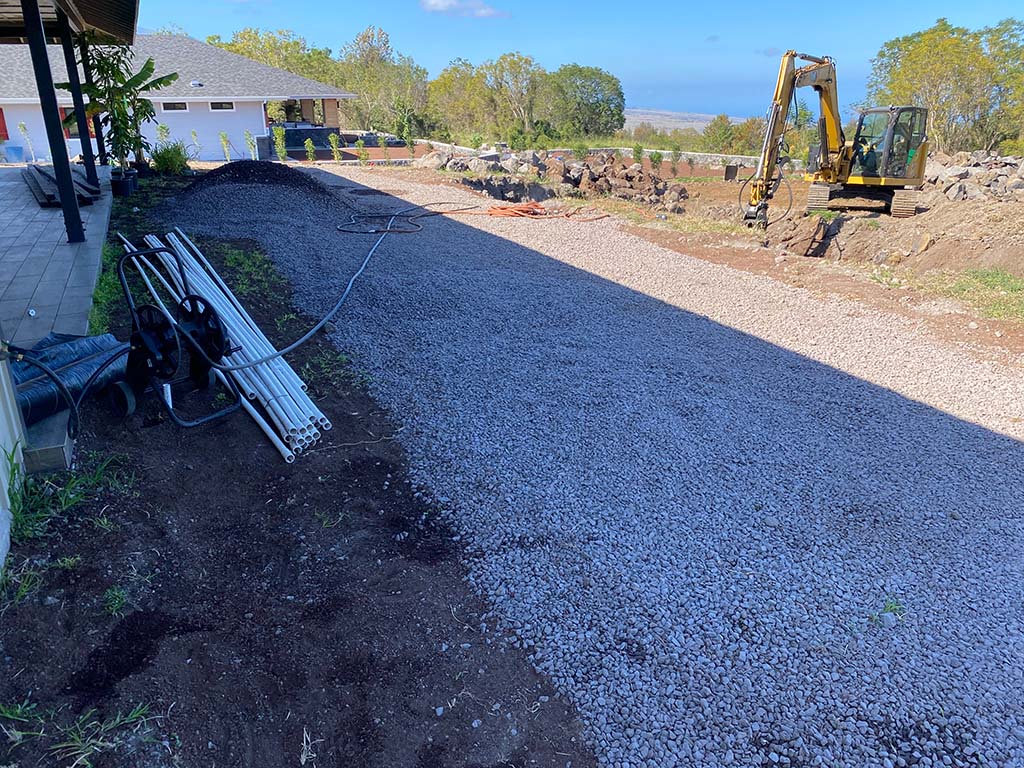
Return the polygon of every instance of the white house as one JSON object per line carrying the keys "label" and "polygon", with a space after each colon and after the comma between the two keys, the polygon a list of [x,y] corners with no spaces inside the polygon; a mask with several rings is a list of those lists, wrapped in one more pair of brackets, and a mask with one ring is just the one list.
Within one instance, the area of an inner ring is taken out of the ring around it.
{"label": "white house", "polygon": [[[178,72],[178,81],[152,95],[157,121],[169,127],[171,138],[183,140],[200,160],[224,160],[220,132],[227,133],[233,160],[248,157],[245,136],[247,130],[257,137],[267,135],[266,102],[292,100],[301,103],[302,114],[312,121],[315,102],[319,101],[324,125],[338,128],[337,102],[354,96],[334,86],[321,83],[260,63],[183,35],[138,35],[132,47],[137,65],[153,57],[156,76]],[[28,46],[0,45],[0,155],[14,162],[19,154],[24,162],[49,160],[49,150]],[[60,46],[47,46],[53,77],[58,82],[67,78]],[[76,130],[65,130],[65,143],[72,158],[80,153],[81,147]],[[70,93],[57,91],[59,106],[70,111],[72,105]],[[150,142],[155,142],[157,123],[148,123],[143,130]]]}

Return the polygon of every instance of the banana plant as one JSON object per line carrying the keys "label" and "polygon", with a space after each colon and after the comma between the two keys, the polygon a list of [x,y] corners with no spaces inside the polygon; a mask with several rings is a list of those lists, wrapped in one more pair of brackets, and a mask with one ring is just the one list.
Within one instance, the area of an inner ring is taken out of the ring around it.
{"label": "banana plant", "polygon": [[[121,49],[106,56],[102,48],[93,49],[97,72],[101,74],[94,83],[82,83],[82,93],[90,99],[86,105],[87,116],[100,115],[108,148],[112,156],[116,158],[122,170],[128,168],[128,156],[133,153],[137,162],[142,163],[150,146],[141,131],[143,123],[155,119],[155,110],[152,103],[145,95],[159,90],[178,80],[177,72],[154,78],[155,62],[149,57],[138,71],[133,73],[132,61]],[[66,125],[74,125],[75,116],[72,111],[64,121]],[[70,83],[56,83],[57,88],[70,90]]]}

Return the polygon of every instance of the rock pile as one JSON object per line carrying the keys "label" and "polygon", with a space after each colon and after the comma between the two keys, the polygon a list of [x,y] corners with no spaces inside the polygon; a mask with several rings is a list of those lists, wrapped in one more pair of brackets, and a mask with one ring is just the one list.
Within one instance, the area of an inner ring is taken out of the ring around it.
{"label": "rock pile", "polygon": [[611,196],[645,204],[673,213],[680,213],[684,210],[682,202],[689,197],[683,184],[667,182],[638,163],[627,163],[609,154],[590,155],[585,161],[572,160],[559,153],[524,151],[503,158],[497,153],[488,153],[473,157],[460,156],[437,150],[415,161],[417,167],[456,172],[470,172],[481,178],[466,180],[469,185],[489,192],[504,199],[513,199],[520,189],[530,189],[530,199],[538,199],[537,182],[542,182],[553,195],[563,197]]}
{"label": "rock pile", "polygon": [[996,153],[980,150],[972,153],[959,152],[951,156],[943,153],[937,153],[929,158],[925,172],[925,182],[943,192],[951,201],[970,200],[987,198],[1006,199],[1024,199],[1024,159],[1013,156],[1000,156]]}

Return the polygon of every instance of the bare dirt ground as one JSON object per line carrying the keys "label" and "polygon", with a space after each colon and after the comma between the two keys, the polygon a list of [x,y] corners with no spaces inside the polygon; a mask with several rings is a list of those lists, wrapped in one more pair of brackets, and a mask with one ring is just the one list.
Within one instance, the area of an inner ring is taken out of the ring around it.
{"label": "bare dirt ground", "polygon": [[[2,587],[0,723],[6,734],[0,757],[2,766],[92,766],[96,768],[333,766],[448,767],[593,765],[571,710],[518,652],[482,621],[485,607],[465,582],[454,536],[406,482],[405,459],[392,425],[330,344],[317,339],[291,361],[311,383],[321,408],[336,425],[319,447],[286,466],[251,420],[239,415],[206,428],[182,432],[151,403],[124,423],[115,422],[101,401],[85,406],[79,478],[88,477],[86,498],[49,521],[45,535],[14,544]],[[312,323],[290,305],[290,291],[248,242],[205,241],[206,248],[230,283],[257,286],[244,297],[258,322],[278,341],[292,339]],[[116,206],[112,227],[135,239],[158,226],[145,213],[161,182],[145,180],[153,191]],[[113,331],[126,339],[127,318],[119,302],[114,308]],[[211,408],[208,394],[180,398],[199,410]],[[55,496],[68,487],[68,477],[45,480]],[[225,254],[250,254],[250,258],[225,267]]]}

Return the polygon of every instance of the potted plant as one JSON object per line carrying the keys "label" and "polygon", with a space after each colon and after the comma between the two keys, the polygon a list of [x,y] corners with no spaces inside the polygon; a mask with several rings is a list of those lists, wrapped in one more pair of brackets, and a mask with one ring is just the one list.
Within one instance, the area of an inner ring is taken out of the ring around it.
{"label": "potted plant", "polygon": [[[99,113],[104,130],[104,137],[110,154],[118,162],[111,174],[112,193],[119,196],[130,194],[137,186],[138,167],[148,167],[144,154],[152,148],[142,132],[143,123],[155,119],[155,110],[150,100],[144,95],[165,87],[177,80],[177,73],[154,78],[155,63],[151,57],[135,73],[130,49],[126,46],[100,46],[92,49],[94,83],[82,85],[82,91],[89,99],[87,110],[88,117]],[[60,83],[57,87],[69,90],[69,83]],[[135,159],[134,168],[128,159],[133,155]],[[74,120],[73,112],[65,122]]]}

